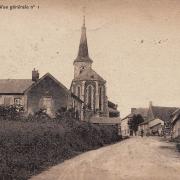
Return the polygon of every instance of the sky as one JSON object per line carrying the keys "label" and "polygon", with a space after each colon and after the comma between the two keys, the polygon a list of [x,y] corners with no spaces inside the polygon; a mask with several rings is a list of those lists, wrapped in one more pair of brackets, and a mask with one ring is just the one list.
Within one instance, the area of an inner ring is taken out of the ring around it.
{"label": "sky", "polygon": [[107,81],[107,93],[109,99],[118,105],[122,117],[126,115],[130,112],[131,107],[148,107],[149,101],[152,101],[154,105],[165,106],[173,106],[180,107],[180,53],[179,49],[180,45],[180,0],[86,0],[41,0],[37,1],[29,0],[8,0],[1,0],[0,5],[32,5],[34,9],[26,9],[0,10],[0,79],[14,78],[31,78],[31,72],[33,68],[38,69],[41,77],[48,72],[54,76],[68,88],[73,78],[73,62],[77,55],[80,38],[83,15],[82,10],[85,5],[86,9],[86,22],[89,53],[94,62],[93,69]]}

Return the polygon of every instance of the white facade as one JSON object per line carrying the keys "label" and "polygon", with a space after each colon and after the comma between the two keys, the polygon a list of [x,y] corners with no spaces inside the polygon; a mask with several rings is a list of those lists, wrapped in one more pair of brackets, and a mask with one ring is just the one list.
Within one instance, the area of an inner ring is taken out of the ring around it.
{"label": "white facade", "polygon": [[122,120],[121,121],[121,133],[123,137],[130,136],[130,132],[128,122],[129,119],[127,118]]}

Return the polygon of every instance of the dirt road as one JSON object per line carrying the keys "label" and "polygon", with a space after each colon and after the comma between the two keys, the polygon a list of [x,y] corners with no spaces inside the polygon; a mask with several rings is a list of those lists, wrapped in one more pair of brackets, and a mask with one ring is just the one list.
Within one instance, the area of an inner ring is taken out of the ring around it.
{"label": "dirt road", "polygon": [[32,178],[32,180],[180,180],[180,153],[177,153],[175,150],[174,144],[164,142],[160,138],[144,137],[146,138],[136,137],[137,138],[132,138],[119,143],[96,150],[88,152],[74,158],[63,163],[53,167],[48,170],[37,176]]}

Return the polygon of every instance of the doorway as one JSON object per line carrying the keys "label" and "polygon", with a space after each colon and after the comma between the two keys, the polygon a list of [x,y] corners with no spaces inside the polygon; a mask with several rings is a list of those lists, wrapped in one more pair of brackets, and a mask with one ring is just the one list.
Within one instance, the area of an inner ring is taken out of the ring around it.
{"label": "doorway", "polygon": [[48,96],[44,97],[43,98],[43,107],[46,111],[47,114],[52,117],[53,116],[53,112],[52,101],[52,97],[50,96],[46,97]]}

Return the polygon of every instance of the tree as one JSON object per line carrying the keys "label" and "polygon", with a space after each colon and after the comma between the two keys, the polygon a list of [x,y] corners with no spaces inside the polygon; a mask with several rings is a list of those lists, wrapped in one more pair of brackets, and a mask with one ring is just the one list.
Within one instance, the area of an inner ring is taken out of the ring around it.
{"label": "tree", "polygon": [[139,124],[143,122],[144,122],[144,120],[141,114],[134,114],[132,118],[131,117],[128,123],[130,131],[130,132],[134,132],[135,136],[137,133]]}

